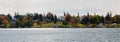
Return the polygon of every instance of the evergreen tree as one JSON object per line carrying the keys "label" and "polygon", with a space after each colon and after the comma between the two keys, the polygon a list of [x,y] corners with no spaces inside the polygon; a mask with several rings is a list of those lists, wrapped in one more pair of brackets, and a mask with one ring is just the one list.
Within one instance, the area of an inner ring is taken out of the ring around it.
{"label": "evergreen tree", "polygon": [[107,13],[107,14],[105,18],[105,21],[108,23],[110,23],[112,18],[111,17],[112,14],[108,12]]}
{"label": "evergreen tree", "polygon": [[90,19],[89,12],[87,12],[87,16],[84,16],[83,20],[82,21],[83,24],[87,24],[90,23]]}
{"label": "evergreen tree", "polygon": [[7,16],[10,21],[12,21],[12,17],[9,13]]}
{"label": "evergreen tree", "polygon": [[64,13],[64,17],[66,15],[65,11]]}
{"label": "evergreen tree", "polygon": [[34,20],[38,20],[38,13],[34,13]]}
{"label": "evergreen tree", "polygon": [[18,12],[15,12],[15,16],[14,17],[15,19],[19,19],[22,18],[21,14],[20,16]]}
{"label": "evergreen tree", "polygon": [[58,20],[57,21],[57,16],[55,14],[54,18],[54,22],[55,24]]}
{"label": "evergreen tree", "polygon": [[43,21],[43,17],[41,13],[39,16],[39,20],[42,22]]}
{"label": "evergreen tree", "polygon": [[88,11],[87,14],[87,20],[88,22],[86,23],[90,23],[90,16]]}
{"label": "evergreen tree", "polygon": [[81,18],[79,16],[79,11],[77,14],[77,18]]}
{"label": "evergreen tree", "polygon": [[104,18],[103,14],[100,18],[100,22],[103,23],[104,23]]}

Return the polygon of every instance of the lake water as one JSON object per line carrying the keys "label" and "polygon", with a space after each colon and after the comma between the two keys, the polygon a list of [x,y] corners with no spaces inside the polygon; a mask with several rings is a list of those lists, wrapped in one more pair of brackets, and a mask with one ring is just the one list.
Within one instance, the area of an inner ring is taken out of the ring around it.
{"label": "lake water", "polygon": [[29,28],[31,29],[25,28],[27,29],[0,29],[0,42],[120,42],[120,29],[118,28],[108,28],[110,29],[102,28],[49,28],[41,29],[31,28],[33,29]]}

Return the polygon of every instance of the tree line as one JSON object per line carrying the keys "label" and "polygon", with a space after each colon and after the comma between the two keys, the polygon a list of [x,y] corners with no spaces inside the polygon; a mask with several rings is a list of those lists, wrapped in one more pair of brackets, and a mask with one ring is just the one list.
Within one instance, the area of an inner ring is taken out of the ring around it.
{"label": "tree line", "polygon": [[62,22],[63,25],[67,25],[70,24],[72,26],[76,26],[76,24],[80,23],[85,25],[94,24],[98,25],[99,23],[108,24],[115,23],[119,24],[120,22],[120,15],[118,15],[112,16],[112,13],[111,12],[107,12],[106,16],[101,15],[103,16],[101,16],[96,14],[94,15],[90,15],[88,11],[87,15],[79,16],[79,12],[77,16],[71,16],[70,13],[65,13],[64,11],[63,15],[64,14],[63,18],[64,16],[64,21],[60,21],[58,17],[55,15],[52,14],[54,13],[48,12],[45,16],[45,14],[31,13],[26,13],[26,15],[21,15],[17,12],[15,12],[15,16],[12,17],[9,13],[8,15],[0,14],[0,27],[3,28],[1,27],[6,28],[8,27],[9,29],[11,27],[12,28],[16,27],[14,28],[22,27],[20,28],[28,27],[32,27],[35,22],[37,25],[43,25],[41,24],[46,23],[53,22],[54,24],[58,22]]}

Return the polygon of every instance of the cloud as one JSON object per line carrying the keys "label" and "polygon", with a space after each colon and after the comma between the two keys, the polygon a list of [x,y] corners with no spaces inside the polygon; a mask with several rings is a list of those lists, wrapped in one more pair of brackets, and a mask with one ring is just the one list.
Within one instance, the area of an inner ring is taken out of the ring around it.
{"label": "cloud", "polygon": [[89,11],[90,12],[92,13],[95,12],[101,13],[100,12],[103,14],[104,12],[104,14],[108,11],[112,11],[114,13],[118,13],[119,15],[120,11],[120,10],[119,6],[120,8],[119,4],[120,0],[0,0],[0,10],[1,12],[0,13],[5,13],[5,14],[9,13],[13,13],[16,12],[16,11],[21,13],[22,14],[28,12],[33,12],[31,13],[38,12],[43,13],[47,11],[51,11],[56,14],[62,14],[62,12],[67,11],[71,13],[71,14],[75,14],[80,11],[82,15],[83,14],[84,14]]}

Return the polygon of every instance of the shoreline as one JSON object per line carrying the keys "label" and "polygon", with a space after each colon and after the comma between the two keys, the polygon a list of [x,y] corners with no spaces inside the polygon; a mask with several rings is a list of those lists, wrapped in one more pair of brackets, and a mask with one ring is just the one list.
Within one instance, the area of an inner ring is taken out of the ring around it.
{"label": "shoreline", "polygon": [[79,29],[77,30],[82,29],[120,29],[118,28],[0,28],[0,30],[57,30],[66,29],[64,30],[68,29],[70,30],[75,29]]}

